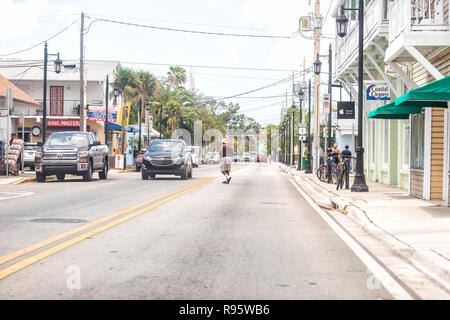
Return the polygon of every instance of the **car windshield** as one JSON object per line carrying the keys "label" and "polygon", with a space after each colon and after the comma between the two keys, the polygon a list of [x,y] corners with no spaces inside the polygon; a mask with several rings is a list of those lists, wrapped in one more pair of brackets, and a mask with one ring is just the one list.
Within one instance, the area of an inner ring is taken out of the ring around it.
{"label": "car windshield", "polygon": [[183,143],[176,141],[153,141],[150,146],[151,147],[147,150],[150,152],[167,152],[173,153],[182,152],[183,150]]}
{"label": "car windshield", "polygon": [[83,134],[65,133],[55,133],[50,136],[45,144],[47,146],[67,146],[86,147],[88,146],[88,142],[87,135]]}

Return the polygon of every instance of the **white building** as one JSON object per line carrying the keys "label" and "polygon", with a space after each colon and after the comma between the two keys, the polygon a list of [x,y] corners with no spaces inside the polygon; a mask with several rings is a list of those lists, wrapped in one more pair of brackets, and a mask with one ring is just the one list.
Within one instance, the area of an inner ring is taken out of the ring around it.
{"label": "white building", "polygon": [[[65,68],[58,74],[54,72],[53,62],[49,61],[48,65],[47,80],[47,135],[56,131],[79,130],[80,122],[80,85],[79,60],[62,61],[66,67],[70,65],[75,66],[73,69]],[[20,111],[25,114],[25,129],[27,141],[34,142],[40,141],[43,137],[30,134],[31,128],[37,126],[42,129],[43,110],[42,106],[43,96],[43,60],[32,60],[22,61],[14,60],[12,61],[0,61],[0,73],[31,97],[42,105],[38,108],[24,108],[15,106],[11,112],[13,130],[22,131],[17,121]],[[86,106],[93,107],[105,107],[106,78],[107,74],[112,84],[116,72],[120,65],[119,61],[107,61],[85,60],[85,78]],[[104,122],[87,120],[87,130],[95,133],[100,140],[104,141]],[[113,107],[114,99],[110,97],[108,106]],[[117,139],[111,134],[111,139]]]}

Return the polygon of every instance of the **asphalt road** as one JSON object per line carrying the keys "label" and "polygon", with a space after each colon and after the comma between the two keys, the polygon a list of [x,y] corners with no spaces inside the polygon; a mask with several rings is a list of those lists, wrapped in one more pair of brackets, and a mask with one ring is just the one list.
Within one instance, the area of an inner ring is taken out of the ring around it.
{"label": "asphalt road", "polygon": [[119,173],[109,176],[107,180],[95,180],[87,184],[78,178],[61,182],[56,181],[0,187],[0,299],[393,299],[382,286],[371,286],[371,274],[363,263],[296,190],[286,177],[281,176],[275,164],[234,165],[231,184],[225,185],[217,166],[205,166],[194,170],[194,179],[184,181],[174,177],[143,181],[138,173]]}

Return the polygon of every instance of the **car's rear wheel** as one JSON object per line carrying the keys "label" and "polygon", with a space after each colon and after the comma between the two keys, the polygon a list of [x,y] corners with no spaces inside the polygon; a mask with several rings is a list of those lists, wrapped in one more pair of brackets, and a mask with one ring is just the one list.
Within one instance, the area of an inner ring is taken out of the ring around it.
{"label": "car's rear wheel", "polygon": [[65,176],[64,172],[63,174],[57,174],[56,177],[57,175],[57,180],[60,181],[64,181],[65,177]]}
{"label": "car's rear wheel", "polygon": [[149,174],[143,170],[141,172],[141,176],[143,180],[148,180]]}
{"label": "car's rear wheel", "polygon": [[150,179],[155,179],[156,175],[157,174],[149,174]]}
{"label": "car's rear wheel", "polygon": [[187,177],[190,179],[193,177],[193,171],[191,166],[191,170],[189,172]]}
{"label": "car's rear wheel", "polygon": [[141,168],[140,166],[136,165],[135,167],[135,171],[138,172],[140,172]]}

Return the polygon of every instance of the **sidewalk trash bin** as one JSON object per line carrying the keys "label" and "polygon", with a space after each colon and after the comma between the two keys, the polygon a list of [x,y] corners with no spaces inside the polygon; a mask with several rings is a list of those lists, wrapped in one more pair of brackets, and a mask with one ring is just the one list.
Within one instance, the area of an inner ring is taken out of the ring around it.
{"label": "sidewalk trash bin", "polygon": [[307,156],[303,156],[302,159],[302,170],[305,170],[307,165]]}

